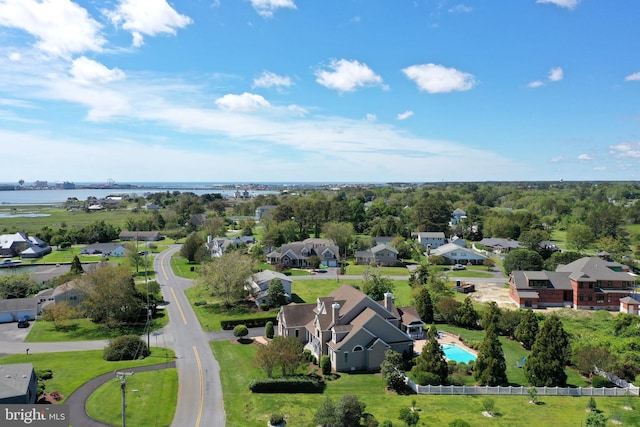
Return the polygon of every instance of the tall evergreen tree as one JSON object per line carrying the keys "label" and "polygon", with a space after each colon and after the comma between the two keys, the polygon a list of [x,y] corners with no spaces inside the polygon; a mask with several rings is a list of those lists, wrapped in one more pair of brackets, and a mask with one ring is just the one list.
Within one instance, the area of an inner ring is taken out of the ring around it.
{"label": "tall evergreen tree", "polygon": [[437,376],[440,380],[441,384],[445,383],[448,373],[448,367],[443,350],[436,338],[435,330],[430,329],[428,333],[428,338],[420,354],[417,358],[414,370],[430,373]]}
{"label": "tall evergreen tree", "polygon": [[482,385],[494,386],[507,384],[506,364],[501,344],[494,324],[490,324],[486,331],[474,368],[474,376],[479,382]]}
{"label": "tall evergreen tree", "polygon": [[495,326],[498,333],[500,332],[500,323],[502,312],[498,305],[494,301],[490,301],[486,307],[482,314],[481,323],[483,329],[487,330],[491,324]]}
{"label": "tall evergreen tree", "polygon": [[462,304],[458,309],[456,317],[457,322],[460,326],[468,328],[476,328],[478,323],[479,316],[473,305],[471,298],[467,297]]}
{"label": "tall evergreen tree", "polygon": [[429,291],[425,286],[421,286],[416,296],[414,306],[417,312],[421,319],[424,323],[429,324],[433,323],[434,319],[434,315],[433,304]]}
{"label": "tall evergreen tree", "polygon": [[524,367],[524,373],[530,383],[534,386],[564,386],[566,383],[567,376],[564,370],[570,355],[570,350],[568,334],[564,330],[561,320],[554,315],[549,317],[544,321],[533,345],[531,353],[527,358]]}
{"label": "tall evergreen tree", "polygon": [[539,330],[538,320],[534,312],[530,308],[526,313],[524,317],[517,326],[514,334],[516,339],[521,342],[526,349],[531,349],[534,343]]}
{"label": "tall evergreen tree", "polygon": [[81,263],[78,256],[74,254],[74,257],[71,263],[70,268],[70,273],[74,275],[81,275],[84,271]]}

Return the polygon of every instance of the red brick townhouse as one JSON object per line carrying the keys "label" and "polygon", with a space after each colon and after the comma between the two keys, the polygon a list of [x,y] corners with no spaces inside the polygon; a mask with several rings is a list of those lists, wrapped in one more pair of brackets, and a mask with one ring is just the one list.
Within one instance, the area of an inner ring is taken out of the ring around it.
{"label": "red brick townhouse", "polygon": [[636,276],[628,272],[628,267],[616,262],[597,257],[584,257],[569,264],[558,266],[555,272],[543,271],[513,271],[510,276],[510,297],[520,308],[571,307],[577,309],[597,309],[620,310],[620,300],[632,294],[636,283]]}

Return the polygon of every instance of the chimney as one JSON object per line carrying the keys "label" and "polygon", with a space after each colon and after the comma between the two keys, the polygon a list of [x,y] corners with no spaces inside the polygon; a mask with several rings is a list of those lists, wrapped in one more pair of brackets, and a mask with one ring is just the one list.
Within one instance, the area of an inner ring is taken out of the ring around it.
{"label": "chimney", "polygon": [[391,293],[388,292],[384,294],[384,307],[390,312],[392,312],[394,303],[394,299],[392,293]]}
{"label": "chimney", "polygon": [[340,304],[338,303],[333,303],[332,306],[332,316],[333,324],[334,326],[339,324],[339,316]]}

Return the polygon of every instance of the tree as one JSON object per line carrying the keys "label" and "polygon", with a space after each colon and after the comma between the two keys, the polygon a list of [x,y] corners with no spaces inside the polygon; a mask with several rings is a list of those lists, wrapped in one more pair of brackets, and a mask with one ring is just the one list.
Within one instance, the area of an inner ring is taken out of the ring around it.
{"label": "tree", "polygon": [[520,235],[518,239],[519,243],[527,249],[532,250],[538,252],[540,251],[540,243],[550,238],[550,234],[547,230],[533,229],[531,230],[523,231]]}
{"label": "tree", "polygon": [[456,314],[456,322],[461,326],[467,328],[477,328],[478,320],[479,317],[478,314],[473,306],[473,303],[470,297],[466,297],[462,304],[459,307]]}
{"label": "tree", "polygon": [[568,247],[577,251],[581,251],[585,249],[594,242],[594,236],[592,231],[590,227],[584,224],[576,223],[568,226],[566,234],[566,239]]}
{"label": "tree", "polygon": [[268,321],[265,326],[265,337],[269,339],[272,339],[274,336],[274,325],[272,321]]}
{"label": "tree", "polygon": [[267,292],[267,296],[266,300],[269,307],[279,307],[286,304],[286,298],[284,286],[279,278],[273,278],[270,282]]}
{"label": "tree", "polygon": [[596,367],[606,370],[608,369],[614,358],[608,348],[591,345],[586,345],[575,350],[572,357],[572,363],[581,375],[591,377]]}
{"label": "tree", "polygon": [[245,288],[248,280],[252,273],[253,262],[251,258],[242,255],[236,252],[224,253],[221,257],[217,257],[202,265],[199,276],[196,280],[199,285],[204,287],[212,294],[221,297],[226,307],[230,307],[237,301],[245,296],[247,292]]}
{"label": "tree", "polygon": [[123,335],[110,340],[103,352],[103,358],[108,361],[134,360],[149,356],[150,352],[145,342],[138,335]]}
{"label": "tree", "polygon": [[502,347],[497,334],[495,325],[491,324],[486,331],[485,336],[479,351],[474,368],[474,378],[482,385],[495,386],[508,384],[506,372],[506,364]]}
{"label": "tree", "polygon": [[527,391],[527,392],[529,396],[529,402],[533,404],[537,404],[538,400],[537,394],[538,396],[537,388],[535,387],[530,387]]}
{"label": "tree", "polygon": [[330,374],[332,369],[330,356],[326,355],[323,355],[320,360],[319,364],[323,375],[328,375]]}
{"label": "tree", "polygon": [[591,412],[587,415],[586,419],[585,424],[586,427],[605,427],[607,423],[607,418],[603,413],[599,412]]}
{"label": "tree", "polygon": [[145,297],[137,292],[130,269],[124,266],[117,266],[104,263],[99,267],[80,278],[79,289],[83,296],[80,307],[87,317],[91,318],[93,322],[102,324],[108,327],[113,327],[123,323],[135,321],[145,309]]}
{"label": "tree", "polygon": [[525,271],[538,271],[542,270],[544,263],[542,256],[538,252],[525,249],[517,249],[509,252],[505,257],[503,265],[507,275],[516,270]]}
{"label": "tree", "polygon": [[542,325],[534,343],[530,354],[525,361],[524,370],[525,375],[530,383],[534,386],[565,386],[567,377],[565,371],[565,367],[567,363],[570,352],[570,348],[568,336],[563,327],[560,319],[556,316],[552,315],[545,320]]}
{"label": "tree", "polygon": [[493,412],[495,408],[495,401],[491,398],[485,398],[482,402],[483,407],[485,410],[489,415],[493,415]]}
{"label": "tree", "polygon": [[433,305],[430,294],[428,290],[425,286],[420,286],[417,294],[415,298],[414,306],[420,318],[424,323],[429,324],[433,323],[434,319],[434,312]]}
{"label": "tree", "polygon": [[265,345],[258,345],[255,357],[254,356],[253,362],[254,366],[264,370],[268,378],[271,378],[275,369],[278,365],[279,361],[279,355],[276,346],[273,346],[269,343]]}
{"label": "tree", "polygon": [[332,400],[327,397],[322,403],[319,409],[314,416],[314,424],[326,427],[359,427],[363,416],[366,405],[353,395],[348,394],[341,397],[339,401],[334,404]]}
{"label": "tree", "polygon": [[28,296],[35,293],[40,289],[37,283],[30,275],[26,274],[18,274],[0,275],[0,299],[26,298]]}
{"label": "tree", "polygon": [[538,320],[532,309],[528,309],[524,317],[516,328],[514,334],[516,338],[521,342],[526,349],[531,349],[534,343],[539,330]]}
{"label": "tree", "polygon": [[428,338],[420,354],[416,359],[416,363],[413,369],[414,372],[423,372],[435,375],[441,384],[444,384],[448,375],[448,367],[443,350],[436,338],[435,331],[431,330],[428,333]]}
{"label": "tree", "polygon": [[71,263],[70,268],[70,273],[73,275],[81,275],[84,271],[81,263],[78,256],[74,254],[74,257]]}
{"label": "tree", "polygon": [[385,358],[381,365],[381,373],[389,389],[399,391],[406,387],[405,383],[404,368],[404,361],[401,354],[391,349],[387,349],[385,353]]}
{"label": "tree", "polygon": [[354,231],[353,225],[351,223],[341,222],[328,222],[322,227],[324,235],[331,240],[343,251],[343,254],[346,258],[346,252],[353,239]]}
{"label": "tree", "polygon": [[202,255],[205,249],[204,246],[204,240],[195,232],[190,234],[186,239],[180,250],[180,256],[187,259],[189,263],[193,263],[199,260],[204,259]]}
{"label": "tree", "polygon": [[77,310],[73,307],[66,301],[62,301],[62,302],[51,304],[44,309],[43,315],[43,319],[47,321],[54,321],[54,329],[59,329],[69,320],[76,318],[78,314]]}
{"label": "tree", "polygon": [[486,330],[493,324],[497,329],[497,331],[500,331],[500,322],[502,315],[502,311],[499,307],[494,301],[490,301],[486,306],[482,314],[481,319],[481,323],[482,327]]}
{"label": "tree", "polygon": [[233,330],[233,334],[238,340],[242,340],[245,336],[247,336],[249,332],[247,327],[242,324],[240,324],[235,326]]}
{"label": "tree", "polygon": [[273,345],[278,355],[280,365],[282,369],[282,376],[288,376],[295,375],[298,368],[304,363],[303,350],[303,345],[299,340],[294,337],[275,337],[269,345]]}
{"label": "tree", "polygon": [[125,245],[125,256],[132,267],[135,268],[135,272],[138,273],[140,266],[143,262],[143,257],[137,247],[135,243],[130,242]]}
{"label": "tree", "polygon": [[450,324],[455,323],[456,316],[460,303],[451,297],[441,297],[436,306],[436,310],[441,319]]}
{"label": "tree", "polygon": [[405,423],[406,426],[412,427],[417,425],[420,419],[418,411],[413,411],[408,408],[401,408],[398,418]]}
{"label": "tree", "polygon": [[362,285],[362,291],[370,297],[375,301],[383,301],[385,293],[392,293],[395,287],[395,286],[392,280],[386,277],[383,277],[376,273],[374,273],[364,279]]}
{"label": "tree", "polygon": [[548,271],[555,271],[558,265],[563,264],[568,264],[581,258],[585,256],[581,253],[577,252],[565,251],[560,252],[555,252],[551,255],[549,259],[545,260],[544,269]]}

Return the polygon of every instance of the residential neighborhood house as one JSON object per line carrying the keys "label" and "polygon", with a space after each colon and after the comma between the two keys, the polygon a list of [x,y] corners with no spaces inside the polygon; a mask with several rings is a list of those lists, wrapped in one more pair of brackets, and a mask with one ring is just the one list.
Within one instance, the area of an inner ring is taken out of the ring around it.
{"label": "residential neighborhood house", "polygon": [[207,242],[204,244],[211,254],[212,257],[219,257],[223,255],[231,245],[236,247],[242,244],[247,244],[247,245],[255,243],[255,236],[241,236],[236,238],[218,237],[207,236]]}
{"label": "residential neighborhood house", "polygon": [[448,243],[430,251],[429,257],[434,256],[440,256],[444,258],[447,264],[469,264],[480,265],[488,258],[485,256],[471,249],[469,249],[457,243]]}
{"label": "residential neighborhood house", "polygon": [[444,232],[414,232],[411,237],[416,237],[418,244],[423,247],[433,249],[443,245],[447,242]]}
{"label": "residential neighborhood house", "polygon": [[387,293],[382,303],[375,301],[359,290],[349,285],[344,285],[326,297],[318,298],[316,303],[308,304],[290,304],[282,307],[278,315],[278,335],[286,337],[297,337],[318,360],[325,355],[329,356],[333,370],[340,372],[379,370],[387,348],[402,353],[413,354],[414,339],[423,338],[425,325],[412,307],[396,307],[392,294]]}
{"label": "residential neighborhood house", "polygon": [[628,273],[628,267],[613,261],[597,257],[584,257],[571,263],[564,265],[559,265],[554,272],[542,271],[513,271],[509,279],[511,299],[521,308],[566,307],[571,307],[575,309],[591,309],[620,310],[621,306],[631,301],[625,299],[633,294],[637,276]]}
{"label": "residential neighborhood house", "polygon": [[456,225],[460,224],[463,220],[467,218],[467,215],[466,211],[465,211],[460,208],[456,208],[452,213],[452,217],[450,223],[452,225]]}
{"label": "residential neighborhood house", "polygon": [[386,244],[377,244],[375,247],[361,251],[356,251],[355,255],[356,257],[356,263],[360,265],[394,266],[400,264],[401,262],[398,257],[398,251],[393,247]]}
{"label": "residential neighborhood house", "polygon": [[267,262],[271,265],[283,264],[290,268],[307,268],[312,266],[310,258],[316,255],[320,260],[320,264],[329,267],[337,267],[339,258],[339,248],[332,241],[325,239],[308,239],[302,242],[296,242],[282,245],[280,249],[267,254]]}
{"label": "residential neighborhood house", "polygon": [[279,279],[283,287],[285,295],[285,298],[287,302],[291,301],[292,289],[292,280],[287,276],[281,273],[270,270],[265,270],[260,272],[259,272],[252,275],[246,288],[258,307],[267,302],[268,291],[273,281]]}
{"label": "residential neighborhood house", "polygon": [[36,402],[37,394],[38,380],[32,363],[25,363],[23,364],[6,364],[0,365],[0,404],[6,405],[9,404],[33,404]]}
{"label": "residential neighborhood house", "polygon": [[41,312],[49,306],[53,304],[58,304],[64,302],[68,303],[71,307],[76,306],[82,301],[84,294],[78,285],[78,281],[70,281],[52,288],[45,289],[41,291],[34,297],[40,305],[39,311]]}
{"label": "residential neighborhood house", "polygon": [[35,320],[38,313],[38,308],[39,300],[35,298],[14,298],[10,299],[0,299],[0,323],[5,323],[16,322],[25,318],[29,320]]}
{"label": "residential neighborhood house", "polygon": [[36,237],[27,235],[29,233],[20,232],[13,234],[6,234],[0,235],[0,257],[10,257],[19,256],[23,258],[39,258],[51,252],[51,247],[42,240]]}
{"label": "residential neighborhood house", "polygon": [[93,243],[95,244],[88,245],[81,249],[81,255],[101,255],[105,257],[109,256],[120,257],[124,256],[126,249],[124,245],[119,243]]}
{"label": "residential neighborhood house", "polygon": [[521,248],[519,242],[516,240],[505,238],[483,238],[479,243],[489,248],[494,252],[499,253],[503,253],[508,252],[512,250]]}

